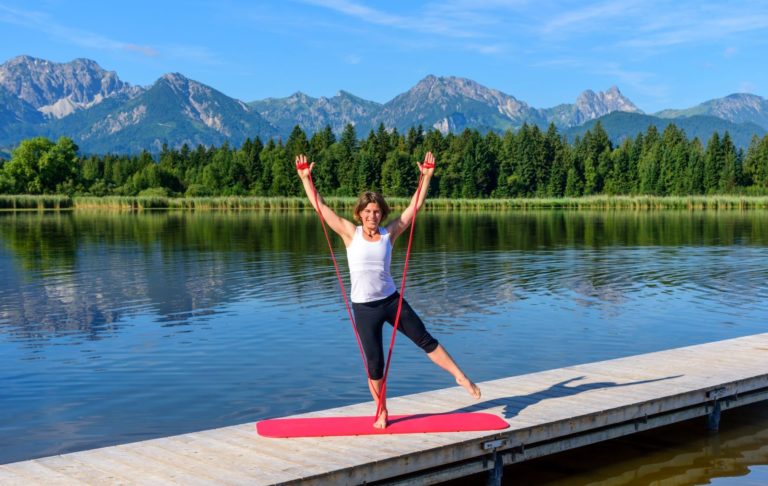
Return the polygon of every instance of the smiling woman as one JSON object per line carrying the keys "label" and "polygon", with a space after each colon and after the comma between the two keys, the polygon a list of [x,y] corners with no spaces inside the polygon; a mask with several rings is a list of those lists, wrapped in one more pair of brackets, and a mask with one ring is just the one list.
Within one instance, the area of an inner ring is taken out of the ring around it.
{"label": "smiling woman", "polygon": [[381,194],[367,191],[361,194],[354,208],[354,220],[361,222],[360,227],[339,216],[324,202],[315,189],[311,174],[315,162],[309,164],[305,155],[296,156],[296,168],[308,198],[324,222],[343,239],[346,247],[350,272],[352,308],[354,312],[353,324],[367,371],[369,390],[377,405],[377,409],[373,428],[387,428],[388,412],[386,405],[386,380],[394,339],[393,334],[388,357],[384,359],[382,332],[384,322],[388,322],[423,350],[433,362],[451,374],[459,385],[465,388],[473,398],[479,399],[481,395],[480,389],[467,377],[447,352],[427,330],[419,317],[402,297],[398,292],[390,272],[392,246],[399,235],[414,223],[418,210],[423,206],[429,182],[435,170],[435,158],[431,152],[427,152],[423,163],[418,165],[421,176],[416,192],[404,212],[385,226],[380,225],[391,210]]}

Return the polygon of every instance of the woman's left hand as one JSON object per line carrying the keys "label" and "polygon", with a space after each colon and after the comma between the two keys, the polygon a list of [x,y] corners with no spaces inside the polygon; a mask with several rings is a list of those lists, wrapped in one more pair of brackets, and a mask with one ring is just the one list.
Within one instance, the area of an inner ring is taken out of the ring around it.
{"label": "woman's left hand", "polygon": [[421,174],[426,176],[430,176],[434,173],[435,167],[435,158],[431,151],[428,151],[425,155],[424,162],[420,164],[417,161]]}

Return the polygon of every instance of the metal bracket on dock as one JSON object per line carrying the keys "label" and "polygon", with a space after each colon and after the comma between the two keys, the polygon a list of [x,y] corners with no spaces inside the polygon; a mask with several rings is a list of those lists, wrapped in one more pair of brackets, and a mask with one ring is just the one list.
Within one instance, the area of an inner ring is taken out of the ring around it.
{"label": "metal bracket on dock", "polygon": [[718,400],[726,395],[727,389],[726,387],[718,387],[706,392],[706,397],[710,399],[711,400]]}
{"label": "metal bracket on dock", "polygon": [[[498,439],[482,443],[482,450],[492,450],[492,457],[490,458],[493,463],[493,467],[489,471],[486,486],[500,486],[503,473],[503,469],[504,465],[502,455],[498,451],[498,449],[509,444],[509,439]],[[488,468],[488,459],[487,456],[484,460],[483,468]]]}
{"label": "metal bracket on dock", "polygon": [[643,424],[647,424],[648,422],[648,417],[647,413],[640,417],[634,420],[634,425],[635,431],[639,431],[641,425]]}
{"label": "metal bracket on dock", "polygon": [[499,440],[494,440],[486,442],[485,441],[482,445],[483,450],[486,450],[497,449],[501,447],[505,446],[509,443],[508,439],[497,439]]}
{"label": "metal bracket on dock", "polygon": [[[483,460],[483,469],[488,470],[488,476],[486,486],[500,486],[502,478],[504,466],[504,454],[512,458],[513,463],[517,455],[523,456],[526,452],[524,443],[514,447],[509,447],[510,443],[510,439],[497,439],[481,443],[482,450],[491,451],[491,454],[485,456]],[[493,465],[489,467],[489,461]],[[504,450],[499,450],[502,448],[507,448]]]}

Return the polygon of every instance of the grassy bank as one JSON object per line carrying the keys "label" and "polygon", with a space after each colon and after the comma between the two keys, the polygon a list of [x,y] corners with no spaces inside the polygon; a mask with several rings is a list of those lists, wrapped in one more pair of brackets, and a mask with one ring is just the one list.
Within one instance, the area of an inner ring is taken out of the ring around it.
{"label": "grassy bank", "polygon": [[[746,196],[712,195],[708,196],[595,196],[572,198],[461,199],[436,198],[427,200],[427,208],[442,210],[487,210],[492,211],[522,209],[620,209],[643,210],[666,209],[768,209],[768,196]],[[137,211],[153,209],[210,210],[297,210],[310,209],[311,205],[306,198],[292,197],[222,197],[188,198],[112,196],[104,197],[72,197],[64,196],[0,195],[0,210],[39,210],[98,209],[124,211]],[[326,202],[336,209],[350,209],[356,198],[328,197]],[[401,209],[409,202],[409,198],[391,198],[387,200],[397,209]]]}
{"label": "grassy bank", "polygon": [[28,210],[54,210],[71,209],[73,206],[73,199],[67,196],[51,195],[0,195],[0,210],[8,210],[15,211]]}

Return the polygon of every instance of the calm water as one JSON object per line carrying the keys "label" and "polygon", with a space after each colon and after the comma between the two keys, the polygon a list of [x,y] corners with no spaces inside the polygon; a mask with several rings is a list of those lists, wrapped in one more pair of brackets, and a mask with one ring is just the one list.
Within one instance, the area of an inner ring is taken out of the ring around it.
{"label": "calm water", "polygon": [[[316,216],[312,213],[177,213],[112,214],[79,212],[59,214],[0,214],[0,463],[234,424],[370,400],[360,357]],[[433,332],[474,379],[479,381],[768,331],[768,212],[583,212],[542,211],[482,214],[437,212],[420,214],[405,294]],[[451,386],[451,381],[406,340],[398,340],[388,389],[391,396]],[[757,414],[754,427],[741,430],[744,438],[768,430],[768,414]],[[396,246],[394,275],[401,274],[405,239]],[[343,246],[338,238],[335,254],[344,262]]]}

